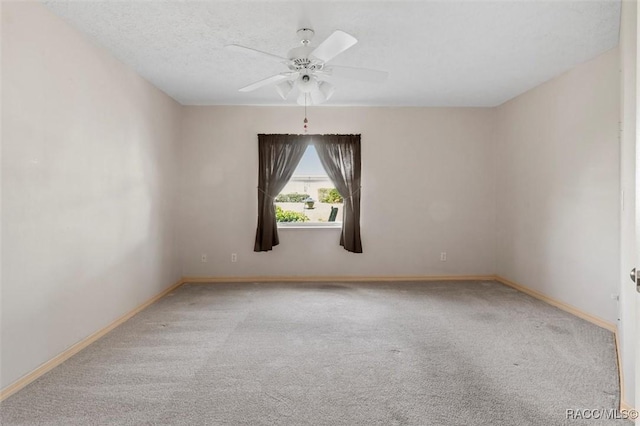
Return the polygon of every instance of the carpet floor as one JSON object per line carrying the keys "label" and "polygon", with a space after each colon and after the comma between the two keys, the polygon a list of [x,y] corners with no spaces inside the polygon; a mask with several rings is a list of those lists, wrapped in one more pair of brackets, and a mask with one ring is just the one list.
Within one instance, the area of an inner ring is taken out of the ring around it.
{"label": "carpet floor", "polygon": [[[2,425],[471,425],[557,425],[582,423],[566,419],[567,409],[616,409],[620,396],[613,334],[497,282],[454,282],[332,283],[268,283],[184,285],[2,403],[0,413]],[[609,424],[602,419],[584,424]],[[618,420],[610,424],[627,424]]]}

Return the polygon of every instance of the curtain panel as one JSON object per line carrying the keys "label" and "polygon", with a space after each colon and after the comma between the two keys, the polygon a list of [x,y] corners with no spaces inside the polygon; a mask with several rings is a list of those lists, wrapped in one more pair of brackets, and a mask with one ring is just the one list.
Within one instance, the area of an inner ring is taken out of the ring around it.
{"label": "curtain panel", "polygon": [[348,252],[362,253],[362,247],[360,231],[361,167],[361,152],[360,135],[322,135],[313,137],[313,142],[321,162],[329,177],[343,198],[343,222],[340,243]]}
{"label": "curtain panel", "polygon": [[270,250],[279,243],[274,203],[275,198],[289,181],[302,157],[309,143],[309,139],[298,135],[274,134],[258,134],[259,156],[258,193],[258,221],[254,249],[257,252]]}

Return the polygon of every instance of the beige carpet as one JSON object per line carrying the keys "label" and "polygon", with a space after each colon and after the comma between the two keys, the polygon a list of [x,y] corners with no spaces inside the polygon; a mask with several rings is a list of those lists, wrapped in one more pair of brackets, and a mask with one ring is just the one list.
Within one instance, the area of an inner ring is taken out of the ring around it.
{"label": "beige carpet", "polygon": [[[424,282],[416,283],[285,283],[185,285],[1,404],[2,425],[169,425],[541,425],[582,424],[565,419],[567,409],[617,408],[619,392],[614,337],[609,332],[495,282]],[[607,424],[603,420],[583,424]]]}

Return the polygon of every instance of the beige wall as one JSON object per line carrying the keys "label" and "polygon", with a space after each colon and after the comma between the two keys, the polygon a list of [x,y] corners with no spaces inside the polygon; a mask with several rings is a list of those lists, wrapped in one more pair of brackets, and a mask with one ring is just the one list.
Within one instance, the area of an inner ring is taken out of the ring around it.
{"label": "beige wall", "polygon": [[1,387],[6,386],[75,343],[103,327],[175,282],[180,275],[175,252],[173,221],[175,168],[174,163],[179,117],[179,105],[70,27],[37,2],[2,2],[2,233],[3,242],[2,272]]}
{"label": "beige wall", "polygon": [[621,189],[625,199],[621,213],[620,304],[620,337],[622,349],[622,366],[624,374],[624,397],[627,404],[634,405],[635,387],[635,361],[637,342],[635,342],[637,322],[637,294],[629,276],[629,271],[638,265],[636,258],[636,197],[636,164],[638,160],[636,152],[637,110],[636,100],[638,95],[636,84],[637,78],[637,20],[638,16],[637,2],[624,0],[622,4],[620,42],[621,91],[622,89],[621,104],[622,138],[621,143]]}
{"label": "beige wall", "polygon": [[[494,241],[495,217],[493,115],[492,109],[438,108],[314,108],[309,109],[310,133],[362,133],[362,234],[364,253],[360,255],[347,252],[338,245],[339,229],[280,230],[281,244],[268,253],[253,253],[257,208],[257,176],[258,164],[257,133],[300,133],[302,129],[303,109],[294,107],[185,107],[183,111],[183,130],[181,143],[180,230],[183,276],[329,276],[344,275],[367,276],[488,274],[495,272]],[[238,253],[238,263],[230,263],[230,253]],[[448,261],[440,262],[441,251],[448,252]],[[201,254],[208,254],[208,263],[201,263]]]}
{"label": "beige wall", "polygon": [[618,50],[614,49],[504,104],[497,109],[497,206],[497,274],[614,323],[618,315],[617,303],[610,296],[619,292],[619,231],[620,221],[619,133],[619,81]]}

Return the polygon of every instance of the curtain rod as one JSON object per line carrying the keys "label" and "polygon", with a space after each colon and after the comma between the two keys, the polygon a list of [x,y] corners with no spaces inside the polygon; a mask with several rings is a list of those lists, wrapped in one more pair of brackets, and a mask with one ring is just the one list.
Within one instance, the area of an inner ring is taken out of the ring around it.
{"label": "curtain rod", "polygon": [[274,135],[295,136],[303,136],[307,137],[316,136],[361,136],[361,134],[338,134],[334,133],[322,134],[301,134],[279,133],[275,133],[265,134],[261,133],[257,135],[259,136]]}

